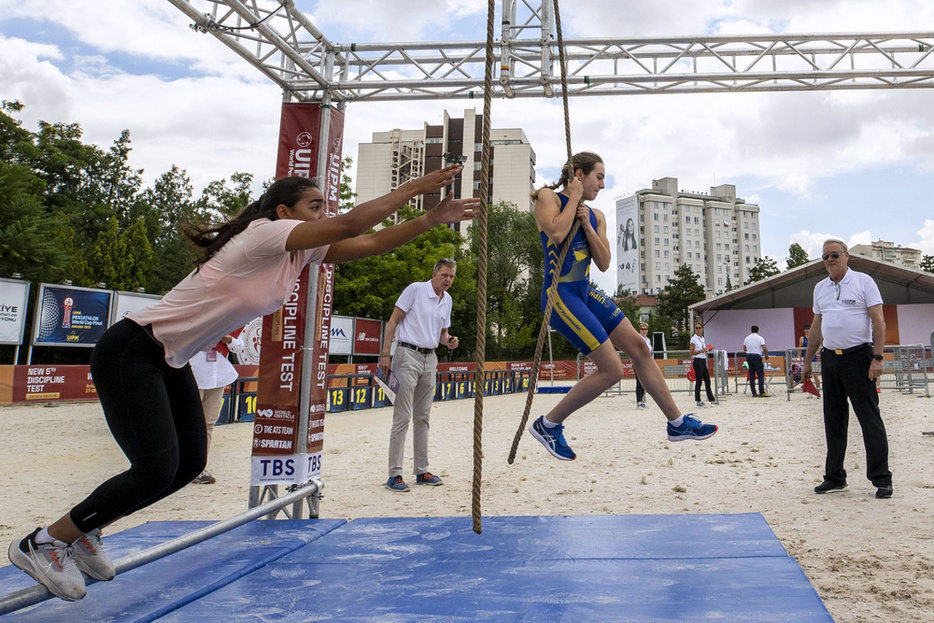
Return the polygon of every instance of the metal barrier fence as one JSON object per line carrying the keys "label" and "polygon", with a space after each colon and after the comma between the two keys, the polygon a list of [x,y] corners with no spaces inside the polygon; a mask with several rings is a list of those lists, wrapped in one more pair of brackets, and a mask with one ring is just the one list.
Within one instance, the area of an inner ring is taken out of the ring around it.
{"label": "metal barrier fence", "polygon": [[[667,386],[672,393],[680,392],[694,393],[695,381],[688,380],[688,372],[692,364],[689,351],[677,351],[669,350],[653,352],[654,358],[666,381]],[[716,398],[729,393],[727,357],[725,351],[713,351],[706,360],[711,379],[711,389]],[[618,395],[635,391],[636,377],[631,359],[623,351],[617,351],[624,365],[624,378],[615,385],[605,391],[604,395]],[[584,360],[582,355],[578,355],[578,369],[586,371],[588,365],[593,366],[588,360]],[[707,398],[702,387],[702,400]]]}
{"label": "metal barrier fence", "polygon": [[[930,385],[934,377],[932,370],[932,361],[931,349],[922,344],[888,345],[883,348],[883,373],[877,382],[877,387],[881,389],[891,389],[907,393],[924,392],[925,397],[930,397]],[[785,375],[786,394],[789,400],[792,393],[797,390],[801,382],[800,371],[803,367],[806,348],[794,348],[786,350],[785,359],[788,363],[789,373]],[[820,371],[820,350],[812,364],[812,371],[819,375]],[[818,376],[814,382],[819,387],[820,380]]]}

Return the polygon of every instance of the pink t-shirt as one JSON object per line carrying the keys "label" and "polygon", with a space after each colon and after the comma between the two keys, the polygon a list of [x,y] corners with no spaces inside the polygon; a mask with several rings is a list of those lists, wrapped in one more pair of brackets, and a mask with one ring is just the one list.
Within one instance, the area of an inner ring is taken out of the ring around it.
{"label": "pink t-shirt", "polygon": [[157,303],[126,316],[141,326],[151,324],[154,336],[164,345],[166,362],[172,367],[181,368],[197,353],[217,343],[219,339],[257,317],[277,311],[286,302],[301,271],[308,263],[321,263],[330,245],[296,251],[293,258],[285,246],[289,233],[303,221],[290,219],[275,220],[256,219],[245,230],[228,241],[199,271],[191,273]]}

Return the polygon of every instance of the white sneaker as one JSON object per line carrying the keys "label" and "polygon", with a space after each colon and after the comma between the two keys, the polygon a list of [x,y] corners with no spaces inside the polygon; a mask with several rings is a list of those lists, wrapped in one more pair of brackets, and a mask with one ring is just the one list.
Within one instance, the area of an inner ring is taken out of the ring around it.
{"label": "white sneaker", "polygon": [[699,400],[696,404],[696,406],[702,408],[707,406],[704,402],[700,401]]}
{"label": "white sneaker", "polygon": [[50,544],[36,544],[35,539],[41,528],[37,528],[35,531],[22,540],[13,541],[8,548],[8,557],[13,564],[31,576],[55,595],[65,600],[74,601],[83,598],[86,594],[85,580],[76,564],[72,548],[66,543],[57,540]]}
{"label": "white sneaker", "polygon": [[115,569],[112,562],[104,550],[100,537],[100,530],[96,529],[90,533],[81,536],[72,545],[78,569],[96,580],[109,581],[115,577]]}
{"label": "white sneaker", "polygon": [[637,408],[642,409],[648,408],[647,407],[645,402],[640,402],[637,404]]}

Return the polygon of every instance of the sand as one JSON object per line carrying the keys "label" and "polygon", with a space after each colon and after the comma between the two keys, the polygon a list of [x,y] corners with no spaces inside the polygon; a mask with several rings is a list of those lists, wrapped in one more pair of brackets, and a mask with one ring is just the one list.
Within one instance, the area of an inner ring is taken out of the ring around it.
{"label": "sand", "polygon": [[[820,497],[811,490],[822,479],[824,448],[820,401],[795,393],[788,402],[783,394],[759,400],[741,394],[724,397],[721,406],[701,410],[702,419],[721,425],[720,433],[705,442],[667,442],[662,413],[651,403],[646,411],[636,410],[633,393],[602,397],[568,420],[568,437],[579,458],[573,462],[556,461],[526,433],[513,466],[505,461],[526,400],[524,393],[485,398],[482,506],[484,515],[761,513],[791,556],[797,560],[837,622],[887,621],[918,622],[934,620],[934,473],[934,437],[921,434],[934,429],[931,399],[886,390],[881,397],[883,415],[888,429],[895,494],[891,500],[874,499],[875,490],[865,477],[865,456],[858,423],[852,419],[847,462],[850,490]],[[405,495],[384,489],[391,410],[386,408],[326,415],[322,517],[463,516],[468,524],[471,504],[473,400],[436,403],[432,412],[431,469],[446,481],[443,487],[415,487]],[[0,406],[0,423],[5,430],[0,475],[0,536],[5,542],[59,516],[105,478],[126,467],[126,461],[108,433],[97,403]],[[158,520],[206,520],[230,517],[246,509],[249,484],[249,455],[252,425],[238,424],[217,427],[209,464],[218,484],[187,487],[174,496],[113,525],[113,531]],[[561,396],[537,394],[532,413],[541,414]],[[675,398],[687,411],[692,403],[688,393],[678,393]]]}

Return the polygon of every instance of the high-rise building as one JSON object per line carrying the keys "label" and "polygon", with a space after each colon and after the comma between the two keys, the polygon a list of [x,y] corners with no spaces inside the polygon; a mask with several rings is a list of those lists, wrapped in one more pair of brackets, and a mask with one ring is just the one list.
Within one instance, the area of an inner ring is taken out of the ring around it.
{"label": "high-rise building", "polygon": [[[442,168],[452,159],[459,158],[463,160],[464,170],[454,187],[455,197],[462,198],[479,196],[482,140],[482,117],[472,109],[466,109],[463,118],[453,118],[445,111],[442,124],[434,125],[426,121],[421,129],[415,130],[394,129],[386,132],[374,132],[371,143],[361,143],[358,150],[356,192],[359,203],[384,195],[407,181]],[[536,155],[522,129],[490,129],[490,141],[492,150],[490,166],[489,203],[504,201],[512,203],[522,210],[532,210],[530,193],[534,188]],[[417,198],[414,203],[417,208],[428,210],[437,205],[443,196],[440,192],[436,195]]]}
{"label": "high-rise building", "polygon": [[761,260],[761,241],[759,231],[759,207],[736,197],[736,186],[728,184],[711,187],[709,194],[679,190],[677,178],[667,177],[653,181],[651,189],[644,189],[617,200],[617,282],[626,290],[640,294],[656,294],[662,291],[681,265],[688,265],[696,273],[709,297],[743,285],[748,278],[749,270]]}
{"label": "high-rise building", "polygon": [[849,254],[854,255],[859,255],[879,261],[883,261],[918,270],[923,253],[917,249],[902,247],[891,242],[878,240],[869,244],[858,244],[849,248]]}

